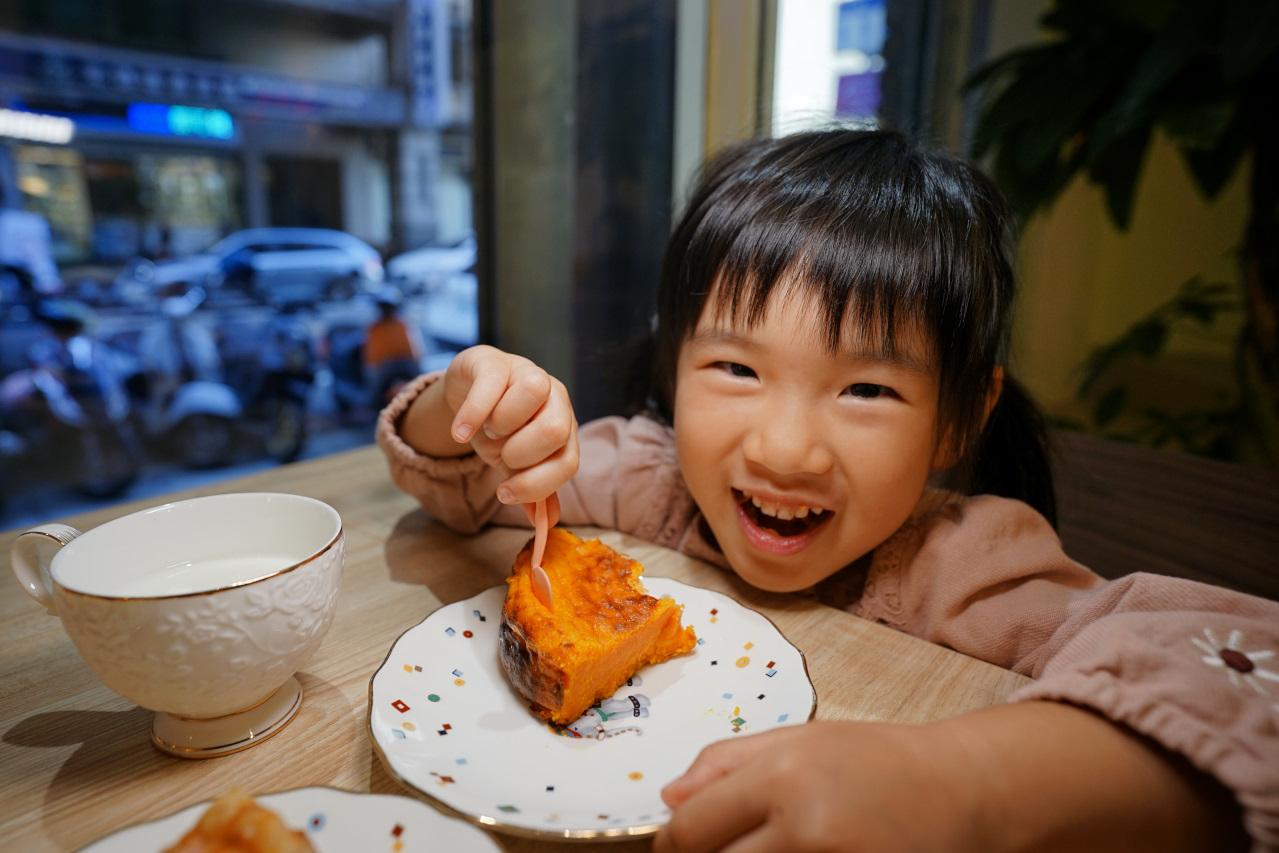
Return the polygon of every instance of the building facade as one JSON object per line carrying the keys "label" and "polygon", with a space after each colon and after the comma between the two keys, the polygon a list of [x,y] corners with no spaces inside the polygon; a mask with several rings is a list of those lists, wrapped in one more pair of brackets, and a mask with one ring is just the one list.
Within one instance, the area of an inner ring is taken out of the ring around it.
{"label": "building facade", "polygon": [[135,255],[159,257],[197,252],[233,230],[273,224],[344,229],[388,254],[419,246],[457,242],[470,226],[470,0],[230,0],[216,5],[189,0],[111,0],[90,4],[62,0],[26,0],[0,10],[0,204],[39,213],[49,221],[55,257],[60,266],[115,265]]}

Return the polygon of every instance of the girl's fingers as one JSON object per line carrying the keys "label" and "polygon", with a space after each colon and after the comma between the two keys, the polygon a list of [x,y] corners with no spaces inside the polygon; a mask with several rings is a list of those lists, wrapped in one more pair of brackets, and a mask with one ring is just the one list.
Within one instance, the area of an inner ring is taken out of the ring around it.
{"label": "girl's fingers", "polygon": [[753,839],[765,825],[769,814],[768,792],[761,789],[756,780],[741,774],[720,775],[693,793],[681,806],[673,811],[670,820],[654,840],[653,853],[707,853],[711,851],[749,849]]}
{"label": "girl's fingers", "polygon": [[558,498],[553,503],[548,499],[576,474],[579,462],[576,424],[567,443],[533,465],[516,470],[504,460],[504,450],[510,439],[492,439],[481,431],[470,443],[476,454],[487,464],[498,471],[503,478],[497,487],[499,499],[508,504],[519,503],[524,504],[547,498],[551,524],[557,523],[559,516]]}
{"label": "girl's fingers", "polygon": [[[445,377],[445,399],[455,413],[449,432],[454,440],[468,443],[483,461],[499,471],[504,479],[498,488],[498,497],[505,503],[527,503],[548,498],[577,472],[578,464],[577,425],[566,386],[529,360],[483,345],[467,349],[454,358]],[[559,522],[559,500],[547,505],[552,524]]]}
{"label": "girl's fingers", "polygon": [[506,392],[510,382],[512,362],[510,358],[489,348],[480,346],[465,351],[456,356],[446,375],[446,398],[456,412],[451,427],[451,436],[460,443],[471,441],[482,433],[483,427]]}
{"label": "girl's fingers", "polygon": [[454,383],[447,396],[462,396],[461,400],[450,400],[456,411],[451,427],[451,436],[459,442],[472,441],[482,436],[492,440],[500,440],[521,433],[526,436],[511,449],[517,456],[503,455],[507,466],[514,469],[528,467],[555,450],[568,439],[572,409],[566,388],[533,362],[486,347],[477,347],[456,356],[457,367],[449,370]]}
{"label": "girl's fingers", "polygon": [[502,462],[513,470],[520,470],[534,466],[566,448],[572,447],[575,457],[577,426],[573,412],[568,405],[557,401],[551,401],[531,420],[517,431],[506,437],[501,449]]}
{"label": "girl's fingers", "polygon": [[[515,473],[506,467],[501,461],[500,452],[495,450],[488,452],[484,451],[485,443],[476,440],[472,440],[471,444],[476,453],[476,455],[488,465],[497,471],[501,477],[506,478],[511,477]],[[507,503],[512,503],[517,502],[513,496],[511,500],[503,500]],[[486,443],[491,445],[491,442]]]}
{"label": "girl's fingers", "polygon": [[784,729],[737,740],[719,742],[703,749],[684,774],[666,785],[661,792],[662,799],[670,808],[676,808],[701,789],[734,771],[760,753],[771,748],[780,748],[775,742],[788,731]]}
{"label": "girl's fingers", "polygon": [[[495,402],[484,423],[487,434],[493,437],[507,437],[521,430],[549,406],[553,394],[564,386],[531,362],[519,360],[514,362],[501,397]],[[561,395],[567,399],[566,391]]]}
{"label": "girl's fingers", "polygon": [[[550,500],[553,493],[571,479],[577,469],[577,451],[575,434],[570,444],[533,466],[514,471],[498,486],[499,496],[507,503],[529,503],[548,498],[548,512],[553,524],[558,521],[558,499],[552,507]],[[511,471],[510,467],[503,463],[495,466],[504,473]]]}

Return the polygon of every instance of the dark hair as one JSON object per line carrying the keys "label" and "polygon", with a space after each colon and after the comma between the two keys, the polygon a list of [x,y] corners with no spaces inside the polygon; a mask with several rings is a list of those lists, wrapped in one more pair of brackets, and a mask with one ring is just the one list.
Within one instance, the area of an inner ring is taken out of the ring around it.
{"label": "dark hair", "polygon": [[825,343],[835,352],[847,320],[877,338],[874,345],[892,354],[903,328],[922,331],[940,370],[939,430],[958,460],[946,485],[969,493],[988,492],[1025,500],[1055,522],[1055,507],[1044,430],[1035,407],[1019,385],[1008,376],[1001,399],[983,426],[986,398],[994,369],[1004,358],[1015,290],[1010,209],[994,183],[972,164],[944,153],[920,149],[896,132],[836,129],[747,142],[732,146],[708,162],[668,242],[661,269],[648,394],[652,413],[672,423],[676,366],[682,344],[691,336],[713,288],[727,316],[751,324],[761,320],[777,285],[806,290],[825,311]]}

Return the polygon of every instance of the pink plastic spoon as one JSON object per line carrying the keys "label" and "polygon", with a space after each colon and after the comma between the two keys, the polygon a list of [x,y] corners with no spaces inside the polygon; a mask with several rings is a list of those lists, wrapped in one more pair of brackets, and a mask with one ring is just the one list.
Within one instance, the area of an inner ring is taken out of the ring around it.
{"label": "pink plastic spoon", "polygon": [[534,517],[535,533],[531,564],[532,588],[535,596],[550,610],[553,606],[553,596],[549,578],[541,566],[542,559],[548,534],[548,514],[545,500],[536,501]]}

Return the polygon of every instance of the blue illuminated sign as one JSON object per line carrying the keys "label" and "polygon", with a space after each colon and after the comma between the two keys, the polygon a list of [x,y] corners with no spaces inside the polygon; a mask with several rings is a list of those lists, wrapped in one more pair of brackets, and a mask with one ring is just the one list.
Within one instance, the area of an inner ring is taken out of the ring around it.
{"label": "blue illuminated sign", "polygon": [[127,111],[127,122],[134,130],[145,133],[227,140],[235,136],[235,121],[226,110],[183,106],[136,102],[129,105]]}
{"label": "blue illuminated sign", "polygon": [[839,4],[836,38],[836,51],[856,50],[871,56],[882,54],[887,34],[887,24],[885,0],[848,0]]}

